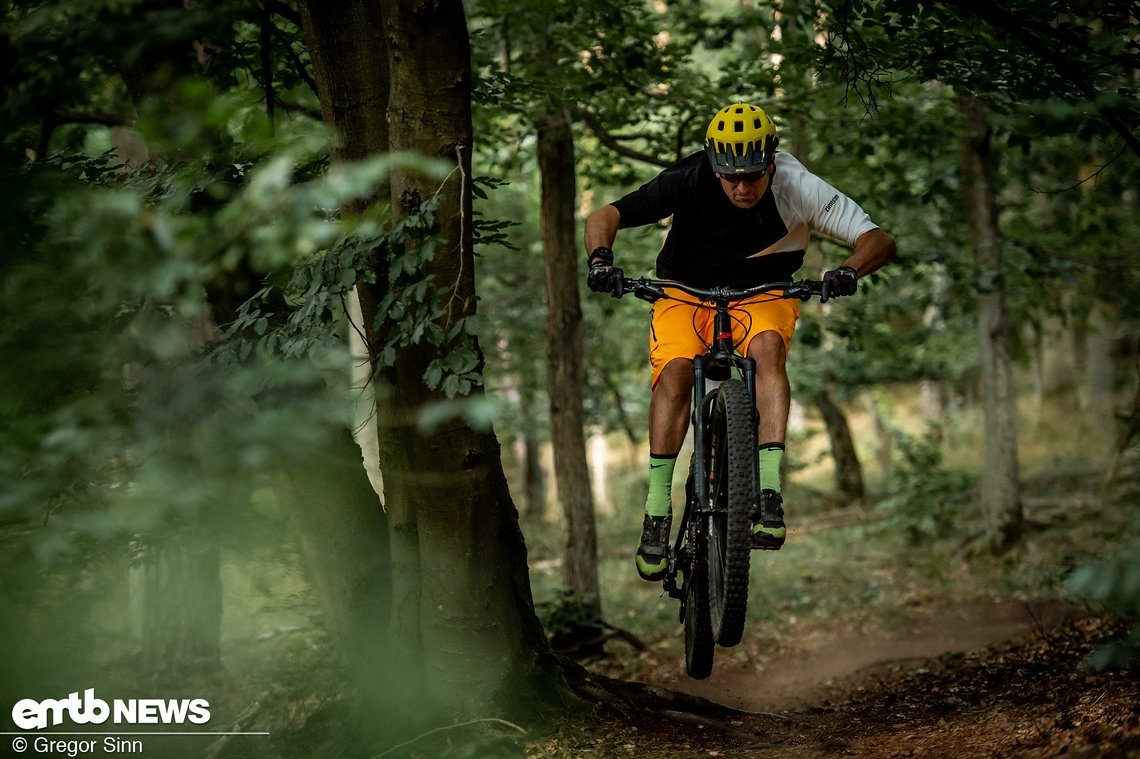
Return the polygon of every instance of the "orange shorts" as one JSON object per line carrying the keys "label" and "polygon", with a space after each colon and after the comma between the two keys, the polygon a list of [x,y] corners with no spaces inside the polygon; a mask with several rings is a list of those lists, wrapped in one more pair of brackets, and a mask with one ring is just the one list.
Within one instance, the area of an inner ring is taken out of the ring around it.
{"label": "orange shorts", "polygon": [[[666,289],[671,298],[658,300],[653,305],[650,333],[650,359],[652,375],[652,387],[656,387],[661,371],[671,361],[678,358],[690,359],[705,352],[711,342],[715,311],[710,305],[698,304],[693,297],[676,290]],[[785,350],[790,350],[791,340],[800,311],[799,300],[779,298],[767,293],[752,301],[745,301],[731,305],[733,340],[739,353],[745,354],[751,339],[762,332],[774,331],[783,338]]]}

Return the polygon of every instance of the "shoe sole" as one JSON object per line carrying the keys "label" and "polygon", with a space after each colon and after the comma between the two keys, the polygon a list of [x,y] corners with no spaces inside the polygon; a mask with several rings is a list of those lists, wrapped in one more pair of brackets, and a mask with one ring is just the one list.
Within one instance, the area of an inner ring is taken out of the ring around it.
{"label": "shoe sole", "polygon": [[641,557],[635,557],[635,567],[640,577],[647,582],[655,582],[663,580],[667,573],[668,569],[668,564],[667,564],[659,570],[654,571],[648,574],[644,571],[637,559]]}
{"label": "shoe sole", "polygon": [[780,550],[786,540],[774,538],[764,533],[752,533],[752,550]]}

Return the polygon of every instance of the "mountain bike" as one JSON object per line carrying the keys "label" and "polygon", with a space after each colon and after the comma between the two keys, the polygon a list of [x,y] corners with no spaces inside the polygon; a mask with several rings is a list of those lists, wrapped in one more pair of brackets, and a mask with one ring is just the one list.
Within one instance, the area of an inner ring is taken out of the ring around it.
{"label": "mountain bike", "polygon": [[[764,297],[807,300],[822,293],[822,282],[809,280],[767,284],[745,289],[716,288],[704,289],[669,280],[623,278],[623,291],[651,303],[661,299],[672,299],[715,310],[713,339],[706,353],[693,358],[693,390],[692,413],[693,451],[685,487],[685,504],[663,582],[667,594],[680,602],[679,619],[684,626],[686,672],[695,680],[710,676],[716,646],[733,647],[742,640],[747,607],[753,520],[758,511],[757,408],[755,394],[756,361],[740,353],[732,338],[732,304]],[[691,302],[667,291],[678,291],[697,299]],[[707,389],[707,382],[719,382],[715,388]]]}

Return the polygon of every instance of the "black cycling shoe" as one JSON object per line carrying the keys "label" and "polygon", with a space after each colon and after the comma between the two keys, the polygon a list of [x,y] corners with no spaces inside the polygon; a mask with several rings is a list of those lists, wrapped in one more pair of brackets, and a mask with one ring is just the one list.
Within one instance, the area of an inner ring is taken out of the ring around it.
{"label": "black cycling shoe", "polygon": [[671,529],[672,516],[656,517],[647,514],[644,518],[641,540],[635,558],[635,563],[639,574],[645,581],[659,581],[665,577],[668,565],[668,547]]}
{"label": "black cycling shoe", "polygon": [[786,528],[783,520],[782,495],[772,490],[763,490],[759,497],[759,515],[752,527],[752,548],[766,550],[779,550],[785,542],[786,534]]}

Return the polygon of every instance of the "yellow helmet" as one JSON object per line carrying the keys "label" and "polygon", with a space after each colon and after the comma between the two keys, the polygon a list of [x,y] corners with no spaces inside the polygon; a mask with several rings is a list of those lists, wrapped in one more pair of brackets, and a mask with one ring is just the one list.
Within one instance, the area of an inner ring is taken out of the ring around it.
{"label": "yellow helmet", "polygon": [[713,119],[706,132],[705,150],[714,172],[728,174],[757,172],[765,170],[770,162],[778,144],[775,126],[763,110],[757,106],[746,103],[735,103],[720,110]]}

